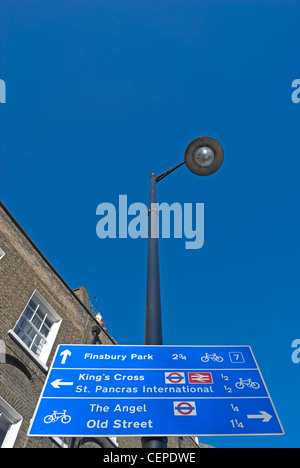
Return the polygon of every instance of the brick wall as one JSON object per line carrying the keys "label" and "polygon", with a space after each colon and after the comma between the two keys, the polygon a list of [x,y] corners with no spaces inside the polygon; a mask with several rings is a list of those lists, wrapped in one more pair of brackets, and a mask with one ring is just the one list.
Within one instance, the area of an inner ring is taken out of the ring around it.
{"label": "brick wall", "polygon": [[[58,344],[90,344],[92,339],[92,327],[98,324],[90,313],[88,307],[88,296],[85,289],[79,290],[74,293],[33,243],[7,210],[0,201],[0,247],[6,254],[0,261],[0,339],[4,340],[6,345],[6,364],[0,364],[0,396],[24,418],[14,446],[18,448],[27,447],[56,447],[55,443],[49,438],[28,438],[26,434],[47,374],[47,370],[43,368],[27,353],[20,346],[9,333],[14,327],[34,291],[37,290],[53,308],[62,319],[61,325],[53,347],[47,362],[49,367]],[[82,448],[99,447],[113,447],[112,442],[108,439],[77,439],[76,444]],[[182,447],[197,447],[192,438],[184,438],[180,441],[177,437],[169,438],[168,447],[178,447],[180,443]],[[117,438],[120,448],[141,447],[140,438]],[[101,328],[100,337],[102,344],[115,344],[114,340]],[[69,440],[64,440],[67,445]]]}

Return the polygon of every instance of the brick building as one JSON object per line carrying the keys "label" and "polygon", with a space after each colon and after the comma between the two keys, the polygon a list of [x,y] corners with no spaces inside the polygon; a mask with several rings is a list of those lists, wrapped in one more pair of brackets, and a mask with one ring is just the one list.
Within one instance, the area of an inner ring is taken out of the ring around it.
{"label": "brick building", "polygon": [[[52,360],[58,344],[90,344],[92,339],[92,328],[99,324],[90,312],[89,296],[84,287],[73,291],[40,251],[2,203],[0,202],[0,338],[5,346],[5,363],[0,349],[0,447],[33,448],[69,447],[69,439],[27,437],[27,431]],[[109,448],[141,447],[140,438],[121,438],[76,439],[75,447],[86,448],[104,447]],[[190,437],[169,437],[168,447],[179,447],[198,448],[203,446]],[[116,345],[114,339],[100,326],[99,344]]]}

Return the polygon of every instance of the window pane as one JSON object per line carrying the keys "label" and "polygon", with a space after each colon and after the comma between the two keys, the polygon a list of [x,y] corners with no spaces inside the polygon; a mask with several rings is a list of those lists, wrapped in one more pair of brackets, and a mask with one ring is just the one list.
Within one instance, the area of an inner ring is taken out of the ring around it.
{"label": "window pane", "polygon": [[41,336],[37,335],[35,338],[34,342],[36,346],[37,345],[39,348],[43,348],[42,347],[45,342],[45,341]]}
{"label": "window pane", "polygon": [[34,299],[31,299],[29,303],[29,305],[33,310],[34,311],[36,310],[37,306],[38,305]]}
{"label": "window pane", "polygon": [[32,317],[34,312],[33,311],[29,306],[27,306],[24,312],[25,317],[29,319],[29,321]]}
{"label": "window pane", "polygon": [[40,356],[41,352],[42,352],[43,346],[45,342],[41,337],[37,335],[35,339],[33,345],[32,343],[31,350],[38,356]]}
{"label": "window pane", "polygon": [[32,320],[32,324],[39,330],[40,329],[42,324],[42,320],[36,315],[35,315]]}
{"label": "window pane", "polygon": [[45,337],[47,337],[49,333],[49,331],[50,331],[48,327],[44,324],[41,329],[41,331],[40,329],[42,335]]}
{"label": "window pane", "polygon": [[39,307],[36,313],[40,318],[42,321],[43,321],[46,314],[42,309],[43,308]]}
{"label": "window pane", "polygon": [[26,318],[21,317],[17,324],[17,327],[18,325],[21,329],[25,329],[30,327],[30,326],[27,320],[24,319]]}
{"label": "window pane", "polygon": [[40,355],[40,351],[39,351],[37,346],[34,344],[32,344],[31,349],[35,355],[36,354],[38,356]]}
{"label": "window pane", "polygon": [[53,323],[52,322],[49,318],[50,317],[46,317],[45,322],[44,322],[47,326],[49,329],[50,329]]}
{"label": "window pane", "polygon": [[32,338],[30,338],[18,325],[15,330],[16,333],[25,344],[26,344],[29,348],[32,342]]}
{"label": "window pane", "polygon": [[1,414],[0,419],[0,447],[2,447],[2,445],[9,429],[11,425],[9,421],[7,420],[3,414]]}
{"label": "window pane", "polygon": [[29,326],[26,328],[21,329],[23,330],[23,331],[29,339],[33,340],[36,334],[36,333],[33,328],[32,328]]}

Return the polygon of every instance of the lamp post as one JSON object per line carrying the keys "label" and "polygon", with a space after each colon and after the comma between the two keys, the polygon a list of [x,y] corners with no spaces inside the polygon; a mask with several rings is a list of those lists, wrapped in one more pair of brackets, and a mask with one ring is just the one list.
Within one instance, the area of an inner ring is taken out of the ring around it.
{"label": "lamp post", "polygon": [[[97,340],[100,344],[101,342],[99,338],[99,335],[101,331],[100,327],[96,325],[97,326],[93,326],[92,331],[93,339],[91,344],[95,345],[97,344]],[[69,441],[69,448],[75,448],[76,437],[71,437]]]}
{"label": "lamp post", "polygon": [[[159,263],[158,234],[158,218],[159,214],[157,208],[156,184],[161,180],[184,164],[186,164],[189,170],[195,174],[203,176],[211,175],[219,169],[223,162],[224,154],[223,149],[220,143],[211,137],[199,137],[192,141],[188,146],[185,153],[185,161],[175,166],[157,177],[153,172],[150,176],[150,195],[148,217],[149,215],[148,232],[148,252],[147,275],[146,313],[145,336],[145,345],[163,345],[162,331],[161,308],[160,280]],[[167,448],[167,441],[166,437],[142,437],[142,448]]]}

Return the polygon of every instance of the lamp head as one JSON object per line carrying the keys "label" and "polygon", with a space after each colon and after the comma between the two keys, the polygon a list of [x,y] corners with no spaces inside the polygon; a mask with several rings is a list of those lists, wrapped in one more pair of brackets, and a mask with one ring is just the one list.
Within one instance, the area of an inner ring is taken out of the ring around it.
{"label": "lamp head", "polygon": [[204,176],[210,175],[217,171],[223,163],[224,155],[223,149],[220,143],[216,140],[210,137],[199,137],[192,141],[188,146],[185,153],[185,161],[187,166],[194,174]]}

